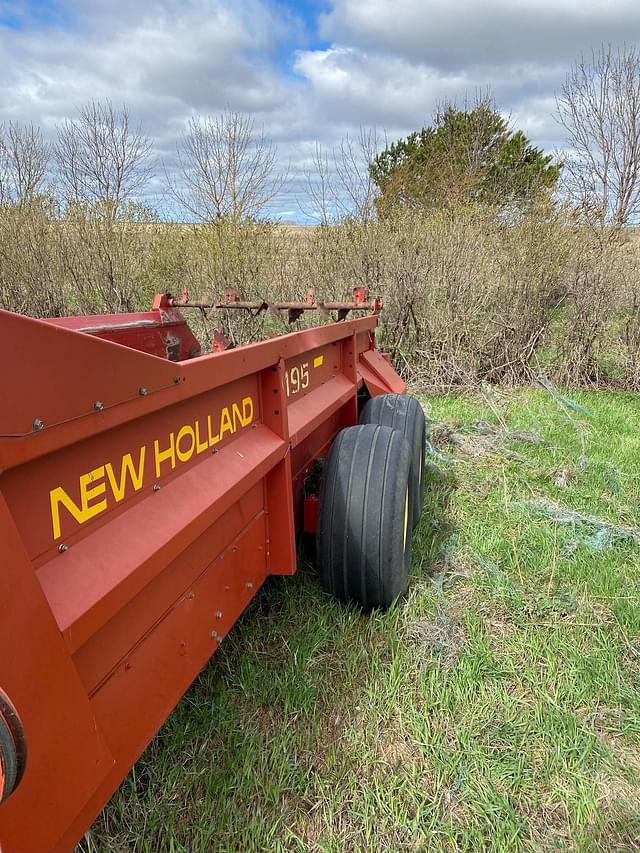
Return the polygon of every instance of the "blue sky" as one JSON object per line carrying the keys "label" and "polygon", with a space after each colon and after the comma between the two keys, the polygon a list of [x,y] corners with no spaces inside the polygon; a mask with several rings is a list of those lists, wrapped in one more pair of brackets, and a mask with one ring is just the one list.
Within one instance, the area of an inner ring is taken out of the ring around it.
{"label": "blue sky", "polygon": [[[176,145],[190,117],[217,114],[226,107],[250,114],[277,146],[280,166],[288,171],[288,180],[269,211],[275,216],[302,221],[311,213],[305,189],[317,144],[330,155],[346,136],[357,136],[361,128],[375,128],[380,138],[394,139],[428,123],[436,105],[446,99],[460,102],[480,89],[490,88],[500,109],[536,143],[549,150],[563,147],[562,133],[553,118],[554,98],[571,63],[603,42],[640,43],[640,0],[330,0],[17,0],[0,0],[0,121],[35,122],[51,137],[60,121],[74,116],[79,105],[94,97],[124,102],[152,139],[157,162],[172,170]],[[148,189],[153,200],[159,197],[160,180]]]}

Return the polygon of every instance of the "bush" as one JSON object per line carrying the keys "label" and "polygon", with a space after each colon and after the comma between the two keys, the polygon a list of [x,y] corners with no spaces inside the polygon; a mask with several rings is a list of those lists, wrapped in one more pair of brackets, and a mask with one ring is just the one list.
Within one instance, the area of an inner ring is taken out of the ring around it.
{"label": "bush", "polygon": [[[0,206],[0,304],[7,309],[38,316],[148,309],[155,291],[179,294],[185,286],[193,299],[217,301],[231,287],[248,297],[269,300],[304,299],[309,287],[322,299],[347,299],[356,285],[385,300],[378,339],[406,378],[430,390],[472,386],[482,382],[521,383],[543,368],[560,384],[640,387],[640,257],[632,233],[625,242],[604,240],[595,231],[575,226],[568,216],[547,206],[530,211],[515,222],[503,222],[492,209],[475,206],[417,212],[398,209],[383,218],[296,229],[268,222],[185,225],[161,223],[152,212],[130,204],[115,220],[79,203],[62,212],[47,197],[36,197],[26,204]],[[290,329],[283,318],[264,313],[257,321],[240,312],[195,312],[189,318],[207,345],[215,325],[238,344]],[[307,312],[294,329],[324,321]]]}

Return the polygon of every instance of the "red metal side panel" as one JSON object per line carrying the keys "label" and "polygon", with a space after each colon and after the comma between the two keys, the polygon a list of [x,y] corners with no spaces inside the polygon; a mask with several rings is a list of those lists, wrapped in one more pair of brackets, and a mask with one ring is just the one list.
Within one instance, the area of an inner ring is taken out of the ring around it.
{"label": "red metal side panel", "polygon": [[[63,842],[55,852],[69,851],[115,790],[128,769],[141,753],[193,680],[262,583],[266,574],[264,559],[265,521],[263,515],[253,521],[232,545],[228,546],[179,600],[174,603],[166,615],[135,647],[93,698],[93,706],[100,724],[109,734],[110,746],[118,764],[94,795],[81,818],[70,827]],[[202,631],[203,624],[210,626],[212,630]]]}
{"label": "red metal side panel", "polygon": [[182,315],[176,309],[166,308],[164,310],[156,309],[152,311],[110,315],[54,318],[43,321],[67,329],[75,330],[173,361],[181,361],[200,355],[201,348]]}
{"label": "red metal side panel", "polygon": [[51,849],[81,812],[99,785],[114,766],[114,760],[97,725],[96,718],[32,568],[5,501],[0,493],[0,546],[3,550],[0,577],[0,683],[17,710],[23,724],[27,746],[27,759],[24,777],[14,794],[0,807],[0,845],[4,853],[44,853]]}
{"label": "red metal side panel", "polygon": [[406,393],[406,384],[396,372],[386,359],[376,349],[370,349],[360,355],[358,366],[358,371],[367,386],[372,397],[387,393]]}
{"label": "red metal side panel", "polygon": [[[174,560],[139,593],[131,598],[109,621],[74,652],[74,662],[87,691],[92,694],[137,643],[141,633],[141,627],[150,629],[164,617],[168,602],[178,601],[201,574],[201,567],[209,565],[214,555],[232,547],[248,525],[253,523],[260,517],[264,518],[263,484],[259,483],[252,488]],[[222,608],[218,601],[216,614],[222,609],[224,613],[223,633],[227,632],[232,608],[228,604]],[[265,565],[263,541],[255,554],[256,566]],[[230,594],[230,590],[224,590],[224,599]]]}
{"label": "red metal side panel", "polygon": [[[357,390],[364,380],[372,393],[405,388],[391,368],[374,352],[373,317],[315,328],[243,348],[173,364],[145,338],[147,327],[123,329],[122,318],[99,318],[89,335],[72,330],[87,319],[45,323],[0,312],[0,359],[13,367],[0,375],[0,433],[0,649],[17,649],[16,654],[0,656],[0,683],[22,716],[29,749],[26,776],[8,801],[0,806],[0,843],[3,853],[46,853],[71,850],[268,574],[292,574],[296,569],[295,530],[302,525],[303,481],[317,457],[325,454],[339,429],[357,423]],[[100,338],[100,322],[112,338],[125,334],[127,346]],[[137,351],[130,337],[153,353]],[[163,335],[171,323],[162,318]]]}

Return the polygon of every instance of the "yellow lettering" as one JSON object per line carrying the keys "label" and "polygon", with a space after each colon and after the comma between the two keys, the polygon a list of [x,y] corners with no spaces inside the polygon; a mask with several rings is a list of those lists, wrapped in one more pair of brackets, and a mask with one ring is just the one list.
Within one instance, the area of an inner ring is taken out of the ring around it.
{"label": "yellow lettering", "polygon": [[243,415],[241,418],[241,422],[244,427],[251,423],[253,419],[253,401],[250,396],[243,398],[242,403]]}
{"label": "yellow lettering", "polygon": [[[61,534],[60,511],[60,503],[64,506],[77,522],[81,524],[108,508],[106,498],[90,506],[90,502],[106,491],[106,485],[104,481],[105,466],[101,466],[88,473],[81,475],[79,479],[80,495],[80,507],[75,503],[61,486],[50,491],[50,501],[54,539],[60,538]],[[103,482],[95,482],[100,479]]]}
{"label": "yellow lettering", "polygon": [[146,450],[146,446],[141,446],[137,470],[134,464],[131,454],[126,454],[122,457],[119,482],[116,478],[111,463],[107,463],[106,468],[107,477],[114,497],[117,503],[124,498],[128,478],[130,479],[135,491],[141,490],[143,484],[144,466]]}
{"label": "yellow lettering", "polygon": [[212,433],[212,426],[211,415],[207,416],[208,432],[208,442],[210,446],[214,445],[219,442],[220,438],[218,434],[214,435]]}
{"label": "yellow lettering", "polygon": [[200,441],[200,432],[199,423],[196,419],[195,428],[196,454],[199,454],[207,450],[209,445],[207,441]]}
{"label": "yellow lettering", "polygon": [[220,420],[220,430],[219,435],[221,440],[227,431],[231,433],[234,431],[230,413],[228,407],[223,407],[221,411]]}
{"label": "yellow lettering", "polygon": [[[106,507],[106,498],[99,502],[92,507],[89,507],[89,501],[106,492],[106,485],[104,481],[105,472],[105,466],[101,466],[88,473],[81,475],[79,479],[82,509],[86,513],[88,513],[87,518],[90,518],[107,508]],[[102,480],[103,482],[96,483],[97,480]],[[91,482],[96,484],[90,487]]]}
{"label": "yellow lettering", "polygon": [[238,404],[234,402],[232,405],[233,430],[233,432],[236,432],[238,428],[238,422],[242,423],[242,416],[240,408]]}
{"label": "yellow lettering", "polygon": [[171,432],[169,438],[170,444],[168,449],[160,452],[158,439],[154,440],[155,465],[156,475],[159,478],[161,474],[160,465],[166,460],[170,460],[172,469],[176,467],[175,439],[173,431]]}
{"label": "yellow lettering", "polygon": [[52,518],[53,530],[54,539],[58,539],[61,535],[60,515],[59,506],[61,504],[68,510],[78,523],[82,523],[84,514],[82,508],[77,506],[67,493],[60,486],[50,491],[51,514]]}
{"label": "yellow lettering", "polygon": [[[189,425],[184,425],[179,431],[176,440],[176,452],[179,460],[184,463],[188,461],[193,454],[195,447],[195,434],[193,428]],[[182,450],[180,446],[182,439],[187,436],[189,437],[189,444],[186,450]]]}
{"label": "yellow lettering", "polygon": [[[124,500],[129,484],[137,492],[143,487],[146,453],[146,444],[139,448],[135,461],[132,452],[123,455],[118,468],[110,462],[79,477],[79,499],[77,503],[61,486],[50,490],[50,505],[54,540],[61,537],[61,506],[80,525],[109,508],[106,493],[108,483],[115,502]],[[254,420],[254,404],[251,396],[246,396],[239,403],[235,402],[229,407],[222,407],[219,416],[219,432],[214,434],[211,414],[207,416],[207,432],[202,437],[200,421],[196,419],[193,425],[183,425],[177,433],[170,432],[167,446],[162,450],[158,439],[154,439],[154,452],[155,472],[157,479],[161,476],[163,463],[169,462],[171,469],[176,469],[177,461],[184,463],[190,460],[195,453],[200,454],[223,439],[225,435],[235,433],[240,426],[245,427]]]}

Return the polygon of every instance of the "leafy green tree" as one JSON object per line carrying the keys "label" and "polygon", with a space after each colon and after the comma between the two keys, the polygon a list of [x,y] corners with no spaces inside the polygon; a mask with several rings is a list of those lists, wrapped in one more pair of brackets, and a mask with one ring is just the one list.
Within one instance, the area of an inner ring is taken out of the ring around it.
{"label": "leafy green tree", "polygon": [[433,125],[412,133],[405,139],[398,140],[377,156],[370,165],[371,175],[380,192],[379,209],[383,211],[390,206],[442,207],[477,202],[502,208],[521,207],[550,192],[556,185],[561,167],[540,149],[532,145],[522,130],[512,130],[490,99],[479,100],[471,109],[461,110],[450,104],[437,112]]}

